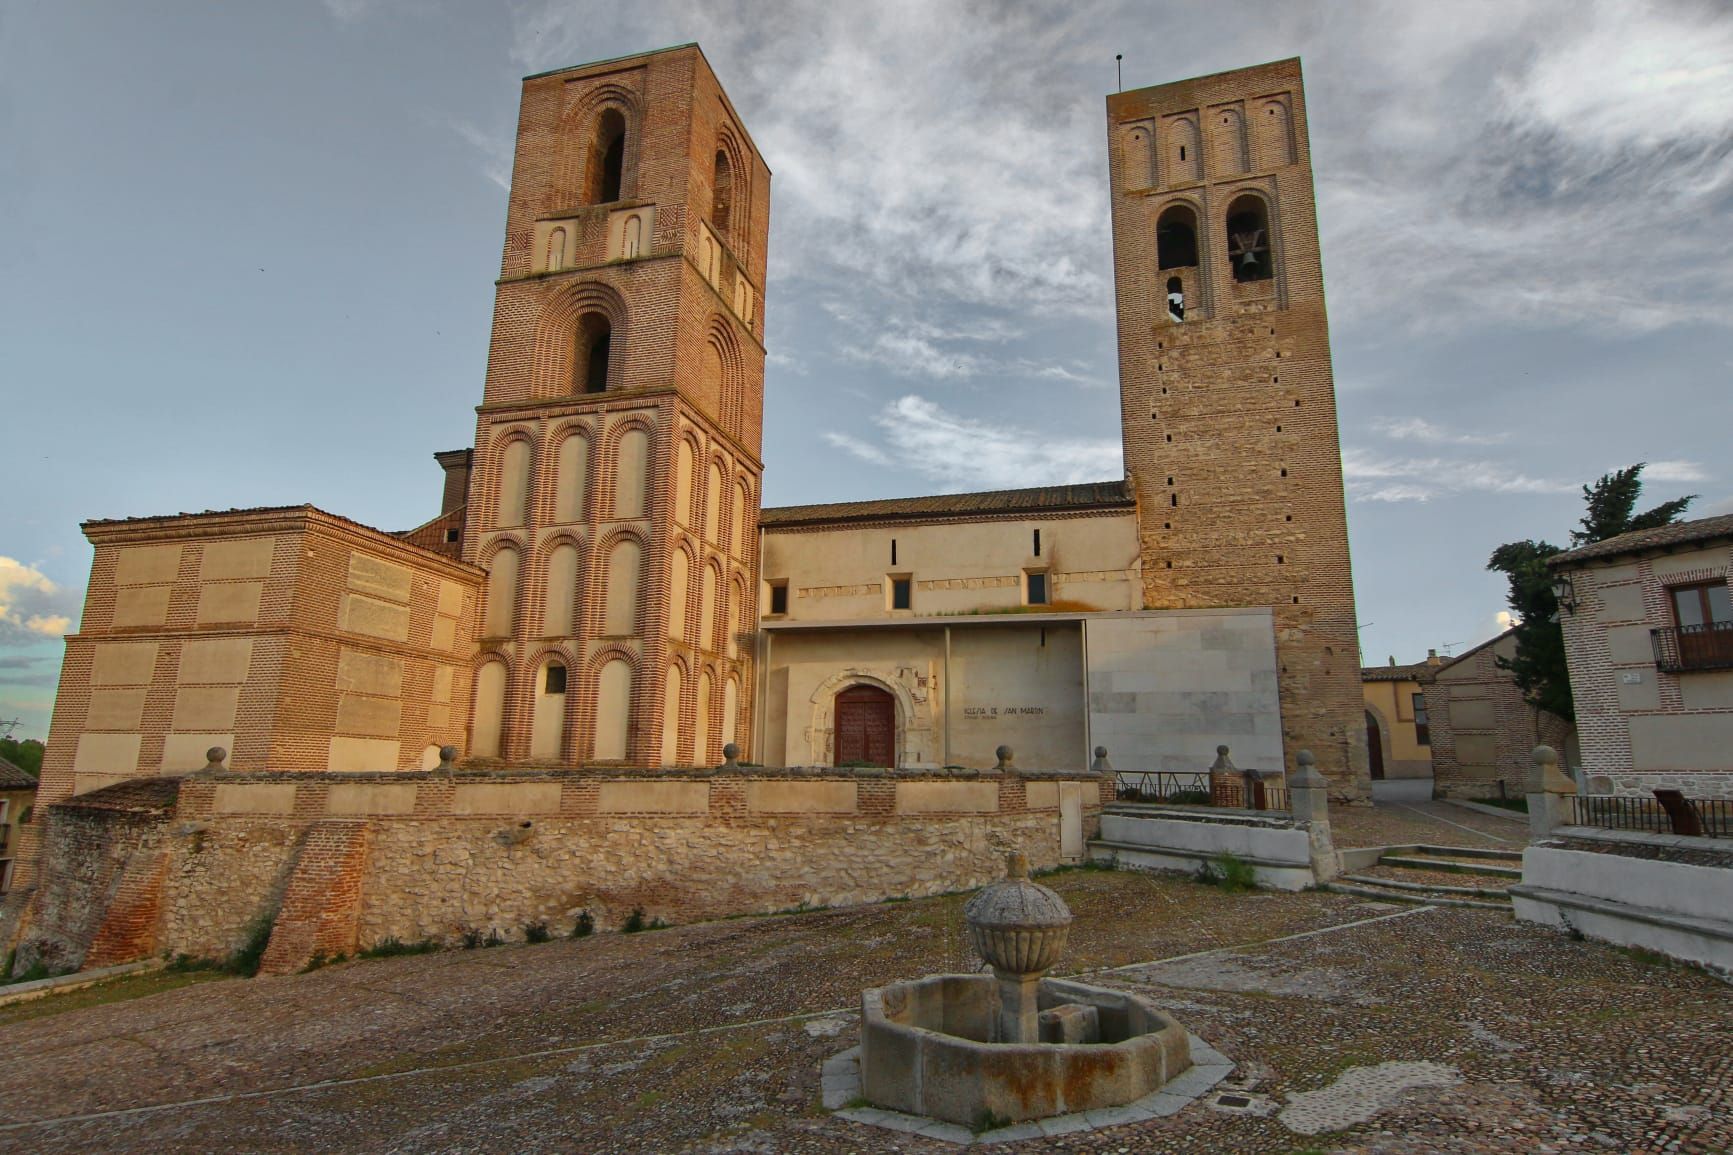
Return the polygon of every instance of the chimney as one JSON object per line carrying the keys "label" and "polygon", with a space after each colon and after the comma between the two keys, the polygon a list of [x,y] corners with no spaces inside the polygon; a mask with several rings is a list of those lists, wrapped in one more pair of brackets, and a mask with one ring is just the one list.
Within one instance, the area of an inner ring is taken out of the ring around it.
{"label": "chimney", "polygon": [[466,504],[473,456],[473,449],[465,449],[437,452],[433,455],[444,471],[444,484],[440,514],[446,514]]}
{"label": "chimney", "polygon": [[1438,666],[1442,664],[1441,660],[1438,655],[1436,649],[1428,649],[1427,655],[1426,664],[1430,666]]}

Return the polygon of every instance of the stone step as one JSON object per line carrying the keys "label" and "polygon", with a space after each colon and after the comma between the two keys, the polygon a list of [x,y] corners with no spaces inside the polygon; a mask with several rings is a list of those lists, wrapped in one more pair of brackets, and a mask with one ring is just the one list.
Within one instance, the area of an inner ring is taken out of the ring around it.
{"label": "stone step", "polygon": [[1386,855],[1379,859],[1378,865],[1482,875],[1520,880],[1522,873],[1520,866],[1510,866],[1486,862],[1468,862],[1438,857],[1399,855]]}
{"label": "stone step", "polygon": [[1501,902],[1442,896],[1395,889],[1381,883],[1376,886],[1354,883],[1331,882],[1324,885],[1324,890],[1384,901],[1439,906],[1454,906],[1510,912],[1512,908],[1508,902]]}
{"label": "stone step", "polygon": [[1443,885],[1432,883],[1420,883],[1391,879],[1383,879],[1364,875],[1351,874],[1341,876],[1344,881],[1373,886],[1385,887],[1424,894],[1477,896],[1495,901],[1508,901],[1508,892],[1505,888]]}
{"label": "stone step", "polygon": [[1401,852],[1424,856],[1504,862],[1520,865],[1523,851],[1473,846],[1455,846],[1431,844],[1419,844],[1404,848]]}

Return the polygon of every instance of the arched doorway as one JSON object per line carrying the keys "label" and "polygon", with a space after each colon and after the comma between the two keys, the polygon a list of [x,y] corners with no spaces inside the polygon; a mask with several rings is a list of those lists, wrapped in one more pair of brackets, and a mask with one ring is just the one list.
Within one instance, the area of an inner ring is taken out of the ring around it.
{"label": "arched doorway", "polygon": [[1371,779],[1376,780],[1383,780],[1385,776],[1383,756],[1381,728],[1375,715],[1368,710],[1365,716],[1366,720],[1367,740]]}
{"label": "arched doorway", "polygon": [[896,710],[894,696],[885,690],[871,685],[853,685],[838,692],[834,701],[835,765],[859,763],[890,768],[895,765],[896,743]]}

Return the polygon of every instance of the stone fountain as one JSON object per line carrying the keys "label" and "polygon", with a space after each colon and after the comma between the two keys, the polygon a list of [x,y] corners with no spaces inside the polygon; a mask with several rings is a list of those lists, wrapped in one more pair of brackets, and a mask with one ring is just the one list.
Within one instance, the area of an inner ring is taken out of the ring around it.
{"label": "stone fountain", "polygon": [[[1006,878],[982,890],[963,908],[970,936],[992,974],[933,975],[864,991],[859,1069],[862,1096],[876,1108],[942,1120],[976,1130],[1073,1113],[1123,1107],[1154,1097],[1192,1066],[1193,1047],[1184,1028],[1147,1000],[1125,992],[1045,977],[1064,951],[1073,916],[1060,895],[1030,880],[1026,855],[1011,853]],[[1152,1105],[1142,1117],[1169,1113]]]}

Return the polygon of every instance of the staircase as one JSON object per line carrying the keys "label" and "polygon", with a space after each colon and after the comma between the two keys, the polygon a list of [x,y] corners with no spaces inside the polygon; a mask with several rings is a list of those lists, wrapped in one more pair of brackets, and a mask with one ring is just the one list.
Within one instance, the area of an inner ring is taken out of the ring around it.
{"label": "staircase", "polygon": [[1360,862],[1324,888],[1329,890],[1384,901],[1453,906],[1508,911],[1512,910],[1508,887],[1521,879],[1521,852],[1478,848],[1423,845],[1381,848],[1373,861],[1363,852],[1347,852]]}

